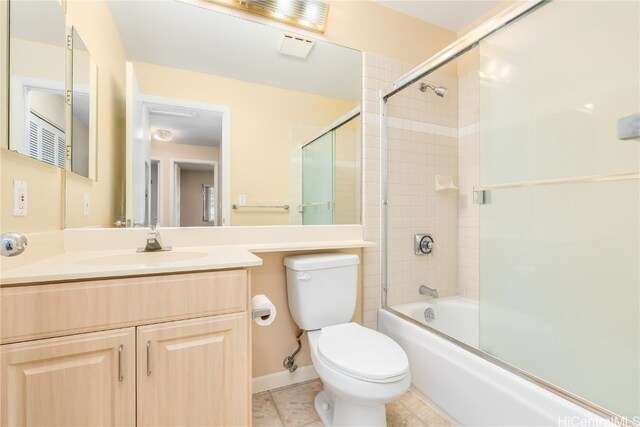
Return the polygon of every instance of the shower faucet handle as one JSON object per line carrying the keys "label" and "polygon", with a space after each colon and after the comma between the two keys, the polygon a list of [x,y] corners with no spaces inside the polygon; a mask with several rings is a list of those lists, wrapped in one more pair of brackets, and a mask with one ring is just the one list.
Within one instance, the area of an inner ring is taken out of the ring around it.
{"label": "shower faucet handle", "polygon": [[415,255],[423,255],[430,254],[433,252],[435,244],[433,237],[429,234],[416,234],[414,237],[414,251]]}

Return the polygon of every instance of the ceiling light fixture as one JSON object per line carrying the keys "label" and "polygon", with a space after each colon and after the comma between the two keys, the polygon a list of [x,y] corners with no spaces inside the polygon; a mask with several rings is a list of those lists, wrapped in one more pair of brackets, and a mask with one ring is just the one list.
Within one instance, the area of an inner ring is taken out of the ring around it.
{"label": "ceiling light fixture", "polygon": [[214,0],[207,0],[220,5],[253,13],[278,21],[316,32],[324,33],[328,16],[329,5],[319,0]]}
{"label": "ceiling light fixture", "polygon": [[168,142],[174,139],[174,134],[172,131],[164,129],[157,129],[152,132],[152,137],[156,140],[162,142]]}

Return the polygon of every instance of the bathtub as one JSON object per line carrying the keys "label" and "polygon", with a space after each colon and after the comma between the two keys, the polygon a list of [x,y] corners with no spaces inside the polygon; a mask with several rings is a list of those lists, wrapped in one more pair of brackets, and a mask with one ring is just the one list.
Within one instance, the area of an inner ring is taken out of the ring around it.
{"label": "bathtub", "polygon": [[[417,302],[394,306],[393,309],[417,321],[469,345],[478,349],[479,343],[479,313],[478,304],[476,301],[460,297],[452,297],[450,298],[437,299],[424,302]],[[435,318],[430,321],[426,321],[424,313],[428,308],[432,308]]]}
{"label": "bathtub", "polygon": [[[596,426],[612,425],[604,418],[484,358],[469,347],[455,342],[425,328],[424,324],[435,325],[442,331],[470,345],[478,341],[478,305],[472,301],[457,297],[453,297],[434,302],[405,304],[391,309],[380,309],[378,313],[378,330],[391,337],[403,347],[409,359],[412,378],[412,389],[459,425],[468,426],[569,426],[583,425]],[[423,314],[427,307],[434,308],[435,322],[425,322]],[[444,322],[453,317],[451,324]]]}

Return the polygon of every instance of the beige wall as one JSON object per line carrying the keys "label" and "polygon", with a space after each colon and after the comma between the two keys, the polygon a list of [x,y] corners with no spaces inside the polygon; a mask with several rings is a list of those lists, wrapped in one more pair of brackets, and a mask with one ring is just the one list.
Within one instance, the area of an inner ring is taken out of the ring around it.
{"label": "beige wall", "polygon": [[[262,327],[252,322],[252,377],[256,377],[284,371],[283,360],[296,349],[296,343],[295,336],[299,328],[290,316],[288,306],[284,261],[285,257],[307,253],[309,252],[288,252],[284,253],[263,253],[258,255],[263,259],[263,266],[251,268],[251,295],[264,294],[271,299],[277,310],[277,316],[274,322],[268,327]],[[300,367],[311,365],[308,342],[304,334],[302,350],[296,358],[296,364]],[[362,292],[361,288],[362,278],[361,268],[358,270],[358,291],[357,304],[353,321],[361,322],[361,310]],[[340,250],[336,252],[352,253],[361,256],[361,249]]]}
{"label": "beige wall", "polygon": [[[240,194],[245,194],[248,205],[278,205],[289,203],[288,171],[289,167],[289,132],[291,124],[328,125],[357,105],[359,101],[349,101],[324,97],[216,76],[142,63],[134,63],[141,89],[144,94],[226,106],[231,110],[231,182],[230,203],[236,203]],[[289,216],[286,210],[268,210],[254,211],[247,209],[240,212],[231,212],[231,225],[288,224]]]}
{"label": "beige wall", "polygon": [[403,14],[379,5],[371,1],[356,1],[332,0],[329,13],[329,17],[326,31],[324,35],[328,41],[357,49],[361,51],[396,59],[414,66],[424,61],[456,39],[456,33]]}
{"label": "beige wall", "polygon": [[219,161],[219,147],[211,147],[187,144],[181,144],[166,142],[160,142],[154,140],[151,144],[150,157],[154,160],[159,160],[158,183],[159,204],[158,223],[162,226],[170,226],[170,202],[171,160],[196,160]]}
{"label": "beige wall", "polygon": [[203,185],[213,186],[214,182],[213,167],[211,171],[196,171],[184,170],[181,172],[180,185],[180,226],[209,226],[213,224],[203,222]]}
{"label": "beige wall", "polygon": [[503,0],[487,12],[467,25],[463,28],[457,32],[457,38],[461,37],[473,30],[480,25],[494,17],[508,8],[524,2],[523,1],[511,0]]}
{"label": "beige wall", "polygon": [[8,113],[7,109],[8,105],[8,80],[6,77],[8,66],[8,47],[9,43],[8,22],[8,1],[0,1],[0,87],[0,149],[8,147]]}

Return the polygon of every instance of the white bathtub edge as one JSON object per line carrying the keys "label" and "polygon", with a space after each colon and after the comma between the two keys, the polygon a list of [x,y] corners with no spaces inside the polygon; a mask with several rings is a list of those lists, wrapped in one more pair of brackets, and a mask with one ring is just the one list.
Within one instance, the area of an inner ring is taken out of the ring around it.
{"label": "white bathtub edge", "polygon": [[577,405],[446,340],[381,308],[378,313],[378,330],[389,336],[401,345],[409,358],[412,374],[412,385],[419,393],[445,413],[450,418],[460,425],[473,426],[520,426],[561,425],[565,418],[569,426],[572,419],[593,420],[591,425],[605,426],[609,421]]}

